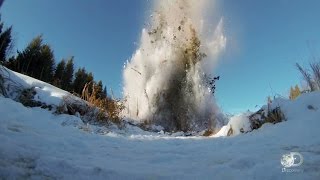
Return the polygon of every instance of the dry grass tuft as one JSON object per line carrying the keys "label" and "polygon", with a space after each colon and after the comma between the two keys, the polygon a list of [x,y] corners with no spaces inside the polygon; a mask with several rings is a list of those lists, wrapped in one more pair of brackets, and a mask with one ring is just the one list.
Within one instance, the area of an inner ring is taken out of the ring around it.
{"label": "dry grass tuft", "polygon": [[118,99],[111,99],[107,97],[103,98],[99,98],[94,84],[92,82],[88,82],[83,89],[82,93],[81,98],[85,100],[89,103],[89,105],[98,109],[97,116],[98,117],[96,117],[98,121],[110,121],[116,124],[121,124],[123,118],[121,115],[121,113],[125,107],[123,101],[122,101]]}
{"label": "dry grass tuft", "polygon": [[276,108],[269,111],[268,112],[267,116],[265,120],[265,122],[267,122],[275,124],[281,122],[285,120],[285,117],[283,113],[280,108],[281,107],[276,107]]}
{"label": "dry grass tuft", "polygon": [[210,136],[214,134],[214,131],[211,129],[207,129],[203,134],[203,136]]}

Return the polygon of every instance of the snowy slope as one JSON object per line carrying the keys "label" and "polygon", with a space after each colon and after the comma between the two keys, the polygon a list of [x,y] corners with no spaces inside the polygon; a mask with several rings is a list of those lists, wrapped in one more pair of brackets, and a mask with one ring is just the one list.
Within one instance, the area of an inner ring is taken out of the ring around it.
{"label": "snowy slope", "polygon": [[[296,101],[280,100],[275,101],[274,105],[282,108],[288,120],[275,125],[266,124],[261,128],[252,132],[230,137],[225,137],[223,131],[219,132],[221,137],[178,137],[142,131],[133,127],[122,130],[110,132],[110,129],[84,124],[78,117],[66,115],[54,115],[45,109],[37,108],[26,108],[19,103],[7,98],[0,97],[0,179],[150,179],[320,179],[320,140],[319,136],[320,116],[320,92],[301,95]],[[66,93],[54,87],[14,72],[20,84],[39,86],[40,91],[47,91],[39,99],[47,99],[54,98],[48,101],[57,103]],[[282,155],[291,152],[300,152],[304,159],[303,164],[297,168],[299,172],[282,172],[283,167],[280,162]],[[243,118],[235,117],[233,121],[241,124]]]}
{"label": "snowy slope", "polygon": [[46,103],[46,104],[59,105],[63,97],[65,96],[72,95],[68,92],[63,90],[44,82],[30,77],[10,70],[2,66],[0,66],[0,71],[5,78],[10,79],[10,81],[5,81],[5,86],[11,98],[15,98],[16,94],[16,91],[23,88],[30,88],[34,87],[37,93],[36,97],[35,98],[40,101]]}

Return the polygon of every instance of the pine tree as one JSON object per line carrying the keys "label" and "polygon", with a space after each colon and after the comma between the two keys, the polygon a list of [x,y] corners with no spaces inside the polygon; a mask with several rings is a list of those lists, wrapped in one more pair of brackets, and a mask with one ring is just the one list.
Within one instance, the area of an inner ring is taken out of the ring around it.
{"label": "pine tree", "polygon": [[39,63],[38,65],[41,71],[39,76],[38,79],[43,81],[45,82],[52,83],[53,81],[54,72],[55,66],[55,62],[53,52],[50,47],[51,46],[44,44],[46,45],[42,45],[40,53],[40,57],[38,63]]}
{"label": "pine tree", "polygon": [[79,68],[75,74],[75,78],[73,82],[73,91],[79,95],[81,95],[84,85],[85,86],[87,78],[87,74],[85,68]]}
{"label": "pine tree", "polygon": [[17,71],[28,75],[46,82],[52,83],[53,80],[55,63],[53,52],[50,46],[46,44],[43,44],[42,36],[40,35],[33,39],[29,44],[24,51],[18,53],[15,64],[17,69],[14,69]]}
{"label": "pine tree", "polygon": [[62,59],[58,64],[56,68],[54,76],[53,85],[58,86],[56,87],[62,88],[62,77],[65,71],[65,66],[66,64],[64,59]]}
{"label": "pine tree", "polygon": [[89,93],[91,96],[92,92],[94,83],[95,85],[94,77],[92,72],[89,72],[87,75],[86,79],[86,83],[90,83],[88,89],[89,87]]}
{"label": "pine tree", "polygon": [[94,77],[92,72],[89,72],[87,75],[86,82],[93,82],[94,81]]}
{"label": "pine tree", "polygon": [[106,86],[104,86],[103,93],[103,98],[106,98],[107,96],[107,90]]}
{"label": "pine tree", "polygon": [[[12,47],[12,38],[11,34],[12,30],[12,26],[11,26],[8,28],[4,29],[4,24],[5,23],[1,22],[1,15],[0,17],[0,61],[1,63],[5,62],[6,58],[7,54],[8,56],[8,50],[9,52]],[[0,1],[0,8],[2,4],[1,0]]]}
{"label": "pine tree", "polygon": [[3,22],[0,27],[0,60],[1,62],[5,62],[6,58],[6,54],[7,56],[9,49],[10,51],[10,46],[12,45],[11,42],[12,44],[12,39],[11,35],[12,27],[7,28],[4,32],[2,32],[3,24]]}
{"label": "pine tree", "polygon": [[89,92],[90,96],[92,92],[92,88],[95,83],[94,80],[93,74],[91,72],[89,73],[86,72],[85,68],[79,68],[75,74],[75,78],[73,82],[73,91],[79,95],[81,95],[84,87],[87,83],[90,83],[88,88]]}
{"label": "pine tree", "polygon": [[96,98],[102,99],[103,97],[103,85],[101,80],[99,81],[97,81],[99,82],[95,84],[95,86]]}
{"label": "pine tree", "polygon": [[74,65],[73,61],[74,57],[71,57],[67,62],[65,68],[62,79],[62,87],[64,90],[71,91],[72,89],[72,85],[74,70]]}
{"label": "pine tree", "polygon": [[36,65],[38,66],[38,62],[39,60],[42,43],[42,37],[40,36],[38,36],[32,40],[28,45],[25,50],[21,52],[19,50],[18,52],[17,59],[16,57],[18,68],[17,66],[17,71],[34,77],[33,75],[34,71],[39,71]]}
{"label": "pine tree", "polygon": [[9,60],[4,63],[4,65],[8,68],[14,71],[17,71],[18,67],[16,59],[14,56],[13,56],[8,59]]}

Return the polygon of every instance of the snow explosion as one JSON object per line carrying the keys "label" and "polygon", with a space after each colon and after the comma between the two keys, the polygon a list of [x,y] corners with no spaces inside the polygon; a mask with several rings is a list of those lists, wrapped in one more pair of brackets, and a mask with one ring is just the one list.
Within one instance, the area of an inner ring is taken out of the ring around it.
{"label": "snow explosion", "polygon": [[204,35],[203,31],[204,27],[203,18],[205,12],[210,12],[208,8],[209,1],[201,0],[162,0],[156,2],[153,13],[150,17],[150,24],[142,30],[142,33],[140,45],[130,61],[125,64],[124,71],[124,95],[126,99],[126,108],[124,113],[127,117],[140,122],[149,124],[160,125],[167,131],[199,131],[207,129],[215,130],[221,126],[221,119],[223,118],[206,82],[207,75],[211,74],[219,54],[226,47],[226,39],[223,33],[223,23],[221,19],[212,35]]}

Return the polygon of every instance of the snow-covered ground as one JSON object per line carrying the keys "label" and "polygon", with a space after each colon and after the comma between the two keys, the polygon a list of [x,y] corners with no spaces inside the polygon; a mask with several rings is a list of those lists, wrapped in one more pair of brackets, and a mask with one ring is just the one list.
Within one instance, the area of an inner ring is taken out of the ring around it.
{"label": "snow-covered ground", "polygon": [[[320,92],[315,92],[301,95],[296,101],[282,100],[273,101],[273,106],[280,106],[288,120],[275,125],[265,124],[259,129],[248,133],[230,137],[225,136],[228,124],[214,137],[192,137],[172,136],[159,133],[145,132],[135,127],[128,127],[123,130],[119,130],[85,124],[78,117],[67,115],[55,115],[46,109],[25,107],[21,104],[8,98],[0,97],[0,179],[320,179]],[[62,97],[69,94],[43,82],[9,71],[11,78],[26,87],[37,86],[38,98],[48,103],[59,103]],[[284,170],[280,162],[282,155],[296,151],[304,157],[302,165]],[[230,124],[246,127],[246,120],[241,115],[231,118]]]}

